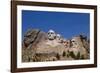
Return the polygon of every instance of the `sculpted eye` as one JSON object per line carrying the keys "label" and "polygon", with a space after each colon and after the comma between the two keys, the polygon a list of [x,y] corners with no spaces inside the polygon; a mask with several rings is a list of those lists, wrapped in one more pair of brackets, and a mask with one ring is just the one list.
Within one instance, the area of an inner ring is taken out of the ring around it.
{"label": "sculpted eye", "polygon": [[71,41],[74,42],[76,41]]}
{"label": "sculpted eye", "polygon": [[50,34],[49,32],[48,34]]}

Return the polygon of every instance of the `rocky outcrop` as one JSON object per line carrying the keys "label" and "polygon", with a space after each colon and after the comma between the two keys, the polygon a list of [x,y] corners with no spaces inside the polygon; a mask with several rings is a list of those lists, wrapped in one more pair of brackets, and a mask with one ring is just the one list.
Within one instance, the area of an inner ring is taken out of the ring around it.
{"label": "rocky outcrop", "polygon": [[25,33],[22,45],[22,61],[25,62],[33,62],[48,61],[64,60],[76,60],[85,59],[89,59],[89,42],[87,38],[85,36],[81,35],[73,37],[71,37],[73,38],[69,40],[67,39],[63,39],[63,37],[60,37],[62,36],[57,34],[53,31],[49,31],[48,33],[41,31],[38,29],[32,29],[30,30],[29,30]]}
{"label": "rocky outcrop", "polygon": [[39,42],[40,43],[41,41],[41,44],[43,40],[44,41],[48,38],[46,33],[41,31],[37,29],[31,29],[33,30],[29,30],[25,33],[22,45],[22,60],[26,62],[31,61],[33,56],[34,56],[36,52],[36,48]]}

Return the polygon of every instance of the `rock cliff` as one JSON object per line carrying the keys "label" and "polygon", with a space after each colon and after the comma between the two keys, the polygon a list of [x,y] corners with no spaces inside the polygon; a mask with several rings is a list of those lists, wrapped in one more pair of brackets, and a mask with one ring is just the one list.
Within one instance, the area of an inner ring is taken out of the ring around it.
{"label": "rock cliff", "polygon": [[46,33],[46,32],[41,31],[38,29],[32,29],[30,30],[29,30],[25,33],[24,38],[22,44],[22,62],[34,62],[49,61],[64,60],[74,60],[89,59],[89,41],[86,36],[80,35],[73,37],[71,38],[73,39],[68,39],[70,40],[62,38],[61,36],[57,34],[53,31],[50,30],[50,31]]}

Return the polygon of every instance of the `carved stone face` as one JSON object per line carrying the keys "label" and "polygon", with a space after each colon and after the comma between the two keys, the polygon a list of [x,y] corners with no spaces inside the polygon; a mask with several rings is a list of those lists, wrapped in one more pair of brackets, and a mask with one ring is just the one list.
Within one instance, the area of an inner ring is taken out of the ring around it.
{"label": "carved stone face", "polygon": [[73,47],[77,47],[78,45],[77,41],[75,40],[77,39],[72,39],[71,42]]}
{"label": "carved stone face", "polygon": [[48,39],[50,40],[54,40],[56,36],[55,32],[53,30],[49,30],[48,33]]}
{"label": "carved stone face", "polygon": [[62,41],[61,36],[62,35],[58,34],[56,36],[57,41],[60,42]]}

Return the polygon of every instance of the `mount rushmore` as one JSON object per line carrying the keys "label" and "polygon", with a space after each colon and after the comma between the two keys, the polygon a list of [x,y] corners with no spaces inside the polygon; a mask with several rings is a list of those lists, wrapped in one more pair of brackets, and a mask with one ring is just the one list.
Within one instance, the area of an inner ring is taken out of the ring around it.
{"label": "mount rushmore", "polygon": [[26,30],[28,31],[24,34],[22,44],[22,62],[35,62],[50,61],[65,60],[80,60],[89,59],[90,57],[90,52],[89,48],[90,50],[89,40],[86,36],[82,35],[75,36],[70,39],[63,38],[60,34],[58,34],[53,30],[49,30],[48,32],[44,32],[38,29],[28,29],[30,30]]}

